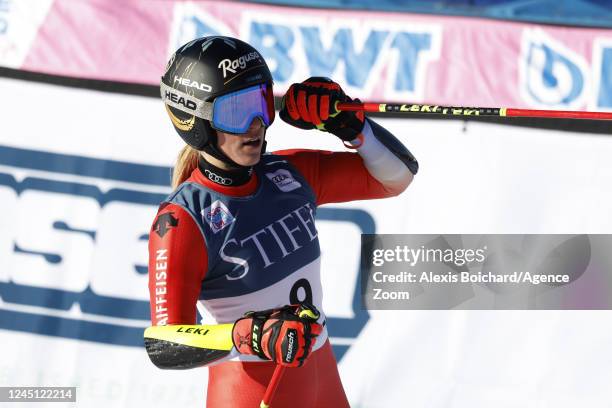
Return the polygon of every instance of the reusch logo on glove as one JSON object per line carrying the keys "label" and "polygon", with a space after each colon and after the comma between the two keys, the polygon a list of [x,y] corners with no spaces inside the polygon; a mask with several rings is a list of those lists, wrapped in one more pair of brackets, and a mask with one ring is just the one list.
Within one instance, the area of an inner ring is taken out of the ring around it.
{"label": "reusch logo on glove", "polygon": [[[297,331],[293,329],[289,329],[287,332],[287,340],[285,344],[283,344],[283,348],[284,360],[285,362],[290,363],[294,361],[296,348],[294,345],[297,335]],[[286,343],[286,348],[285,346]]]}

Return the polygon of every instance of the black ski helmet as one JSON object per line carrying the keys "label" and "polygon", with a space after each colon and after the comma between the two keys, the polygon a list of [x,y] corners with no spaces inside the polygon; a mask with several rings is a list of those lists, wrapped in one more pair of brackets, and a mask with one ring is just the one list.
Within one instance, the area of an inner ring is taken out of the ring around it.
{"label": "black ski helmet", "polygon": [[209,121],[204,119],[200,109],[202,102],[211,102],[218,96],[254,85],[265,83],[272,84],[272,75],[265,61],[258,51],[248,44],[236,38],[221,36],[209,36],[196,39],[180,47],[170,58],[160,84],[162,99],[176,131],[187,144],[200,151],[216,140],[216,134]]}

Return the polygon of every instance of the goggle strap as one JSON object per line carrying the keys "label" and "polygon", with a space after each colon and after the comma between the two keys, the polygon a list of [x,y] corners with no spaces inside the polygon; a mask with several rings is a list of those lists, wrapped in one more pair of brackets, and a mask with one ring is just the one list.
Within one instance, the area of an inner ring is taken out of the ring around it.
{"label": "goggle strap", "polygon": [[160,92],[162,100],[164,103],[177,109],[203,119],[210,121],[212,120],[213,103],[200,100],[188,94],[168,86],[162,82],[160,85]]}

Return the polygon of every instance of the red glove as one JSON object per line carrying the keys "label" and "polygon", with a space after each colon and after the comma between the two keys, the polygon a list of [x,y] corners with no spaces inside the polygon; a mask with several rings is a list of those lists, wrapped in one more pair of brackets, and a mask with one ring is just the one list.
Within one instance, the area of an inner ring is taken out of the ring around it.
{"label": "red glove", "polygon": [[271,360],[281,365],[292,367],[299,367],[303,365],[311,351],[317,336],[321,333],[323,326],[315,322],[320,314],[314,306],[303,304],[286,306],[282,308],[256,312],[248,312],[245,317],[236,321],[232,332],[234,345],[240,353],[245,354],[257,355],[263,359]]}
{"label": "red glove", "polygon": [[332,133],[344,141],[350,142],[360,134],[364,125],[365,117],[363,112],[345,111],[338,111],[335,103],[359,101],[358,99],[353,100],[345,94],[339,85],[328,78],[320,77],[312,77],[303,82],[292,84],[284,96],[281,110],[279,114],[282,120],[296,127],[303,129],[317,129]]}

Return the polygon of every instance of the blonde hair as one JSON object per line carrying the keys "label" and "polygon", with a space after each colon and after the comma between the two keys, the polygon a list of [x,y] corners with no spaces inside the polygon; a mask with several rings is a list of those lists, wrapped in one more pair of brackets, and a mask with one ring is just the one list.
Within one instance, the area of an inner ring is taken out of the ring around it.
{"label": "blonde hair", "polygon": [[172,173],[172,188],[175,189],[182,183],[189,178],[193,170],[197,168],[200,154],[197,150],[187,145],[185,145],[178,155],[177,160]]}

